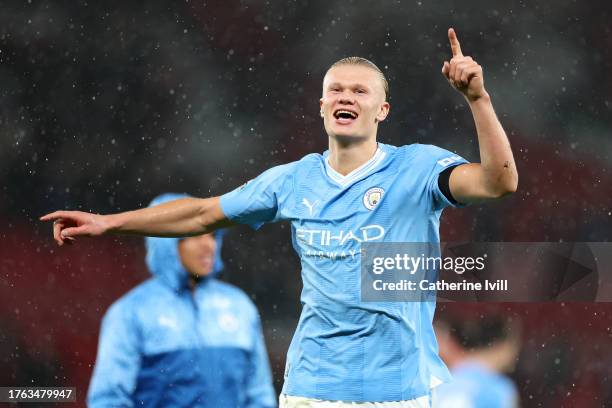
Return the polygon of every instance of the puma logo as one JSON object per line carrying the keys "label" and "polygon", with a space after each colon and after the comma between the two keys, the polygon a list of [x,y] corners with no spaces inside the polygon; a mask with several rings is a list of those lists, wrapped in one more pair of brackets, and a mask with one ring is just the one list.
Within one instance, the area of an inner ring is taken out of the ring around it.
{"label": "puma logo", "polygon": [[305,198],[303,198],[302,203],[303,204],[309,209],[309,215],[312,217],[315,206],[318,204],[319,200],[314,201],[316,202],[311,203]]}

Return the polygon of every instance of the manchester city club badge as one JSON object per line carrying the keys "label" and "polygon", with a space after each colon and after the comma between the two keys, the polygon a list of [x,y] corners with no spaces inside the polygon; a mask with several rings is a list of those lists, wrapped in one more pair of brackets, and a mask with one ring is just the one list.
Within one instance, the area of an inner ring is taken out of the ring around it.
{"label": "manchester city club badge", "polygon": [[367,209],[372,210],[376,207],[382,198],[384,194],[384,190],[379,187],[375,187],[370,189],[364,194],[363,201],[364,205]]}

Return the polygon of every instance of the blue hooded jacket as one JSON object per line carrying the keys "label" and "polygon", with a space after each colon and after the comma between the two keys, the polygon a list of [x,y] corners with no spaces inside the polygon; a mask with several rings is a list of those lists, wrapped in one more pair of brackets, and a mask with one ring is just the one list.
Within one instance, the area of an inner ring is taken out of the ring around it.
{"label": "blue hooded jacket", "polygon": [[454,368],[452,372],[453,378],[451,382],[440,385],[436,391],[436,400],[440,407],[498,408],[513,408],[519,406],[518,393],[514,384],[509,378],[502,374],[494,371],[475,361],[467,361]]}
{"label": "blue hooded jacket", "polygon": [[[88,407],[162,407],[243,408],[276,407],[276,398],[272,384],[270,368],[257,309],[245,293],[233,286],[215,279],[223,267],[220,255],[222,235],[216,232],[217,247],[212,275],[200,281],[193,292],[189,288],[188,274],[181,262],[178,250],[179,238],[146,238],[146,262],[153,277],[130,291],[111,306],[103,319],[99,342],[97,359],[87,398]],[[152,201],[151,206],[186,196],[185,195],[165,194]]]}

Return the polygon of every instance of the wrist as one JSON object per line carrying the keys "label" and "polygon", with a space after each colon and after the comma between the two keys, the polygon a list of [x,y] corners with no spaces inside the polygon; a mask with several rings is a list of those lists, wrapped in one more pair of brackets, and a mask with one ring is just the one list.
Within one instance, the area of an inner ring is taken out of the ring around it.
{"label": "wrist", "polygon": [[105,226],[106,233],[115,232],[119,232],[121,229],[124,223],[122,219],[121,214],[112,214],[108,215],[102,215]]}
{"label": "wrist", "polygon": [[470,105],[470,106],[484,103],[487,104],[491,103],[491,98],[487,91],[483,90],[481,94],[475,95],[466,95],[466,99]]}

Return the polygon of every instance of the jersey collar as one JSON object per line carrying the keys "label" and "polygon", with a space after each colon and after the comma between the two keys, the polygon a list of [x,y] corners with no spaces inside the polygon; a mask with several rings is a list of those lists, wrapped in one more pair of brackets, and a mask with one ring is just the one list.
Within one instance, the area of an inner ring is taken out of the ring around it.
{"label": "jersey collar", "polygon": [[386,153],[381,148],[379,144],[376,151],[376,152],[368,161],[346,175],[343,175],[333,169],[329,163],[329,154],[326,154],[324,161],[326,174],[332,181],[343,187],[347,186],[353,182],[369,174],[382,162],[386,155]]}

